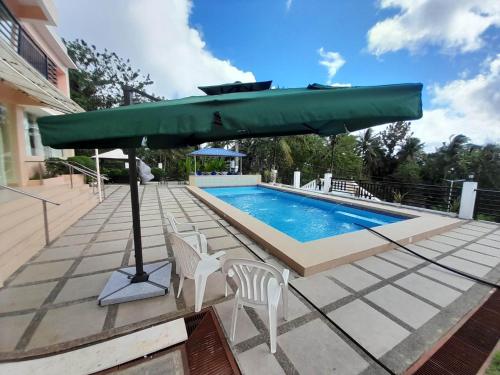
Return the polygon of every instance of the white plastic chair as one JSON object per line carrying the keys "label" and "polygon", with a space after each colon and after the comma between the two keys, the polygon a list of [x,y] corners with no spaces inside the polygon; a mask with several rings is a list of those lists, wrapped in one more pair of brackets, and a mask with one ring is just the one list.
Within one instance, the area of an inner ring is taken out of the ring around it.
{"label": "white plastic chair", "polygon": [[[246,259],[227,259],[223,266],[223,273],[228,276],[234,279],[238,287],[235,297],[235,301],[233,309],[231,327],[230,339],[233,343],[235,336],[236,324],[238,311],[242,306],[259,307],[267,307],[269,320],[269,328],[271,348],[271,353],[276,353],[277,321],[277,313],[280,297],[282,298],[282,308],[284,320],[287,320],[288,290],[289,269],[284,269],[282,273],[274,266],[258,261]],[[226,297],[227,295],[227,283],[226,285]]]}
{"label": "white plastic chair", "polygon": [[207,253],[207,241],[205,236],[198,232],[198,228],[196,224],[192,223],[182,223],[177,221],[175,217],[171,213],[166,213],[165,217],[171,226],[174,233],[179,235],[184,238],[187,242],[201,253]]}
{"label": "white plastic chair", "polygon": [[177,298],[180,296],[185,278],[193,279],[195,282],[195,312],[199,312],[201,309],[207,279],[209,275],[221,269],[221,263],[218,258],[225,254],[224,250],[211,255],[205,254],[199,252],[182,237],[177,234],[169,233],[169,238],[180,273],[179,275],[180,279],[179,288]]}

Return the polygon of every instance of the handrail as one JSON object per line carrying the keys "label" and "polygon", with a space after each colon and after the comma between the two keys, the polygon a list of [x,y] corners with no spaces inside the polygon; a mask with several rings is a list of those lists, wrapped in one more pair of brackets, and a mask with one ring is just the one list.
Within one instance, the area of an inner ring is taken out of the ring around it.
{"label": "handrail", "polygon": [[[94,175],[97,177],[97,173],[93,170],[77,162],[73,161],[68,161],[65,163],[67,163],[76,167],[78,167],[85,170]],[[108,178],[105,174],[100,174],[101,178],[107,181],[109,180],[109,176]]]}
{"label": "handrail", "polygon": [[42,201],[44,224],[45,240],[47,247],[50,243],[49,230],[48,226],[48,222],[47,203],[49,203],[58,206],[60,205],[60,203],[54,202],[52,201],[36,195],[28,193],[24,191],[16,189],[3,185],[0,184],[0,187],[10,191],[36,199]]}
{"label": "handrail", "polygon": [[54,202],[52,201],[36,195],[20,190],[7,186],[0,184],[0,188],[6,189],[14,192],[17,193],[42,201],[44,201],[50,203],[54,205],[60,205],[60,203]]}

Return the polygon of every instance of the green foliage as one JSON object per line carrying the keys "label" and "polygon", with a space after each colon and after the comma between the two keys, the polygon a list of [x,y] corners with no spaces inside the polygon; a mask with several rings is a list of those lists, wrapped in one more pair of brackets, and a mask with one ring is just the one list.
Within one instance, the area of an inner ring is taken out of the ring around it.
{"label": "green foliage", "polygon": [[413,160],[408,160],[402,162],[398,165],[394,174],[394,177],[401,181],[412,183],[418,183],[421,179],[420,172],[421,174],[421,167],[418,163]]}
{"label": "green foliage", "polygon": [[129,174],[127,169],[123,168],[103,168],[102,173],[106,175],[110,180],[111,182],[116,183],[127,183],[129,180]]}
{"label": "green foliage", "polygon": [[218,172],[225,171],[228,169],[226,161],[222,158],[205,158],[201,164],[200,169],[201,171],[210,173],[211,172]]}
{"label": "green foliage", "polygon": [[57,158],[48,158],[46,163],[45,164],[45,176],[48,177],[55,177],[69,173],[68,168],[68,167],[61,163],[57,163],[57,161],[64,161],[63,159]]}
{"label": "green foliage", "polygon": [[166,174],[164,170],[160,168],[154,167],[155,168],[151,168],[151,172],[154,176],[154,181],[159,181],[163,180],[166,176]]}
{"label": "green foliage", "polygon": [[132,68],[130,60],[119,57],[116,53],[107,50],[101,51],[97,49],[95,45],[90,45],[83,40],[77,39],[73,41],[64,41],[69,55],[76,65],[78,69],[70,70],[69,75],[71,95],[72,99],[87,111],[92,110],[115,107],[122,104],[123,98],[122,86],[124,85],[136,88],[142,90],[153,83],[149,75],[143,75],[139,69]]}
{"label": "green foliage", "polygon": [[496,352],[494,356],[490,365],[487,370],[486,369],[485,375],[500,375],[500,352]]}
{"label": "green foliage", "polygon": [[401,193],[400,191],[396,191],[394,194],[394,195],[393,199],[395,203],[399,203],[402,204],[405,197],[408,193]]}
{"label": "green foliage", "polygon": [[363,161],[359,153],[357,138],[351,135],[343,134],[337,136],[334,143],[331,160],[332,160],[332,170],[335,176],[345,177],[352,178],[350,177],[358,178],[361,174],[363,166]]}
{"label": "green foliage", "polygon": [[88,156],[81,155],[77,155],[77,156],[68,157],[67,160],[73,162],[80,164],[90,169],[95,170],[96,170],[96,165],[95,160]]}

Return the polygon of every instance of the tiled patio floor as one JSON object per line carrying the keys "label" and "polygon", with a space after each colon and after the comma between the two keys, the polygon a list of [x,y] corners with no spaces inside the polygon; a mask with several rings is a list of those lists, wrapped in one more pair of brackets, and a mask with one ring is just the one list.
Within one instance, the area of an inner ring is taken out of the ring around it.
{"label": "tiled patio floor", "polygon": [[[62,348],[182,315],[193,308],[194,284],[186,281],[181,298],[176,299],[172,293],[165,297],[105,307],[97,307],[96,298],[112,270],[124,265],[133,264],[133,249],[128,188],[120,187],[116,192],[73,226],[62,236],[14,274],[0,291],[0,355],[3,359],[18,355]],[[488,295],[489,288],[445,271],[403,251],[393,250],[305,278],[293,274],[291,284],[325,313],[340,327],[396,373],[402,372],[427,350],[469,311]],[[269,354],[266,311],[243,309],[239,315],[235,342],[231,346],[244,373],[289,374],[337,373],[342,374],[376,374],[385,372],[295,291],[291,290],[289,301],[289,321],[280,321],[278,332],[278,349],[276,355]],[[250,250],[270,263],[283,267],[280,263],[182,188],[150,185],[140,189],[144,255],[147,262],[162,260],[173,255],[164,237],[168,228],[163,226],[162,215],[168,210],[181,220],[196,221],[208,237],[211,251],[225,250],[230,257],[253,257]],[[446,264],[495,282],[500,279],[500,226],[482,222],[465,222],[462,226],[439,236],[411,245],[412,249]],[[218,274],[211,277],[205,297],[205,304],[214,304],[224,328],[228,332],[233,301],[223,299],[223,278]],[[173,290],[178,286],[178,279],[173,278]]]}

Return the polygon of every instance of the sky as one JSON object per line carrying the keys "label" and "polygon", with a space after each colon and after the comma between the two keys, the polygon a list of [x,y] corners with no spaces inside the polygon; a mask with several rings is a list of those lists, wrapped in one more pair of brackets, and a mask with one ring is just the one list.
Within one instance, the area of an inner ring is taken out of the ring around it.
{"label": "sky", "polygon": [[423,118],[412,122],[412,131],[425,143],[427,151],[432,151],[452,136],[461,133],[467,135],[475,144],[500,143],[500,0],[139,0],[55,0],[59,15],[57,34],[68,40],[79,38],[102,49],[106,48],[131,61],[133,66],[150,75],[155,83],[149,90],[170,99],[202,94],[196,86],[240,81],[272,80],[274,87],[303,87],[310,83],[337,85],[372,85],[414,82],[423,82]]}

